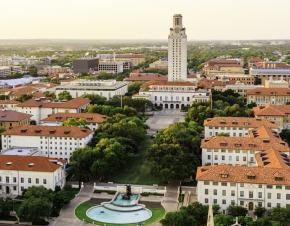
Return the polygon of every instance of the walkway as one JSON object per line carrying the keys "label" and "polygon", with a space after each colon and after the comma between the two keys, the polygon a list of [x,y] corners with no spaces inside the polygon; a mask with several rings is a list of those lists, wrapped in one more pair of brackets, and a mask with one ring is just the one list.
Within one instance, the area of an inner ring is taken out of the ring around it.
{"label": "walkway", "polygon": [[178,199],[179,195],[179,191],[178,189],[179,185],[177,184],[171,184],[167,186],[166,194],[165,192],[164,198],[161,203],[164,208],[166,211],[167,212],[173,212],[177,211],[179,202]]}
{"label": "walkway", "polygon": [[76,217],[75,216],[75,208],[81,203],[90,199],[93,195],[93,185],[85,185],[81,190],[79,194],[66,206],[61,210],[59,217],[57,217],[55,221],[50,224],[53,226],[73,226],[92,225],[81,221]]}
{"label": "walkway", "polygon": [[186,113],[179,111],[181,110],[164,110],[160,111],[157,111],[153,112],[153,116],[152,116],[147,120],[146,124],[149,126],[148,133],[150,135],[156,134],[159,131],[163,129],[168,127],[170,125],[179,122],[183,122],[184,120],[184,114]]}

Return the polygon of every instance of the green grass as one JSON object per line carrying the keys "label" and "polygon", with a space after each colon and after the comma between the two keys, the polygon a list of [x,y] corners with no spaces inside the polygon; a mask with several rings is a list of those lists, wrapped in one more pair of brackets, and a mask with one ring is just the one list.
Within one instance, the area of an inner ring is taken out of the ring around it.
{"label": "green grass", "polygon": [[113,181],[114,183],[131,184],[138,184],[147,185],[158,184],[158,185],[162,184],[162,181],[158,178],[154,177],[151,172],[151,168],[147,161],[146,160],[145,153],[146,155],[146,150],[149,146],[151,141],[149,137],[145,143],[140,147],[140,153],[135,157],[131,160],[126,169],[122,170],[119,174],[115,175],[108,179],[108,181]]}
{"label": "green grass", "polygon": [[[108,226],[116,226],[120,225],[125,226],[134,226],[137,224],[109,224],[107,223],[105,224],[101,222],[94,221],[90,218],[86,216],[86,211],[90,208],[94,206],[96,206],[97,205],[89,201],[82,203],[75,209],[75,215],[81,220],[90,223],[103,226],[105,225]],[[165,214],[165,212],[164,208],[160,207],[161,208],[149,208],[152,212],[152,217],[146,221],[145,220],[144,225],[149,225],[153,223],[157,222],[162,219]]]}

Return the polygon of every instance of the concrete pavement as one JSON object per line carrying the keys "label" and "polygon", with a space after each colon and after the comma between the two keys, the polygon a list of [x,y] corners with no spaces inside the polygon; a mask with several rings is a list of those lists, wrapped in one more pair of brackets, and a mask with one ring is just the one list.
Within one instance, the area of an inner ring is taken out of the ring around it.
{"label": "concrete pavement", "polygon": [[57,217],[55,221],[50,225],[55,226],[77,226],[92,225],[79,220],[75,215],[75,208],[81,203],[91,199],[94,190],[93,185],[85,185],[81,190],[79,194],[66,206],[61,210],[59,217]]}
{"label": "concrete pavement", "polygon": [[152,116],[148,119],[146,123],[149,127],[148,132],[149,135],[153,135],[157,133],[159,131],[165,128],[166,128],[170,125],[179,122],[183,122],[185,113],[180,111],[181,110],[163,110],[161,111],[157,111],[153,112],[153,116]]}

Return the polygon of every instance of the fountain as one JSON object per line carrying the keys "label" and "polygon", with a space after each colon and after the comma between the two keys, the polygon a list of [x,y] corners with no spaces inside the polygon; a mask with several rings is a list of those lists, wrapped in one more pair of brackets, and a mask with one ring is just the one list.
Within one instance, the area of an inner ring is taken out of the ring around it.
{"label": "fountain", "polygon": [[93,220],[105,223],[120,224],[129,224],[140,223],[145,221],[152,217],[152,212],[146,208],[144,204],[138,204],[140,198],[140,194],[133,194],[131,190],[131,186],[126,184],[126,193],[116,193],[113,199],[109,202],[104,202],[100,204],[102,205],[92,207],[86,211],[86,215]]}
{"label": "fountain", "polygon": [[122,197],[122,199],[126,200],[130,200],[132,194],[131,190],[131,186],[130,185],[126,185],[126,192]]}

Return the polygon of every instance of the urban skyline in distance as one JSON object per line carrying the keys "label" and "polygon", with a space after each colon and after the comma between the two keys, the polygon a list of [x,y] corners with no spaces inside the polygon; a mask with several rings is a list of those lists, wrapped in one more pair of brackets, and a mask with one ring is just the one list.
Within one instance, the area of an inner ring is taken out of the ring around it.
{"label": "urban skyline in distance", "polygon": [[187,24],[188,40],[254,40],[277,39],[290,39],[290,30],[285,28],[285,24],[289,24],[290,20],[290,16],[287,11],[290,7],[290,2],[279,0],[263,0],[246,1],[237,0],[234,5],[231,0],[218,0],[220,1],[206,0],[188,1],[184,0],[176,1],[172,0],[166,1],[163,0],[157,1],[150,0],[146,1],[142,1],[137,4],[131,0],[117,1],[111,0],[105,1],[93,0],[73,0],[69,2],[52,0],[48,1],[22,0],[1,0],[1,8],[5,9],[0,16],[0,25],[2,29],[0,35],[0,39],[89,39],[124,40],[163,40],[167,35],[167,27],[170,26],[170,19],[173,14],[179,13],[183,15],[185,19],[184,23]]}

